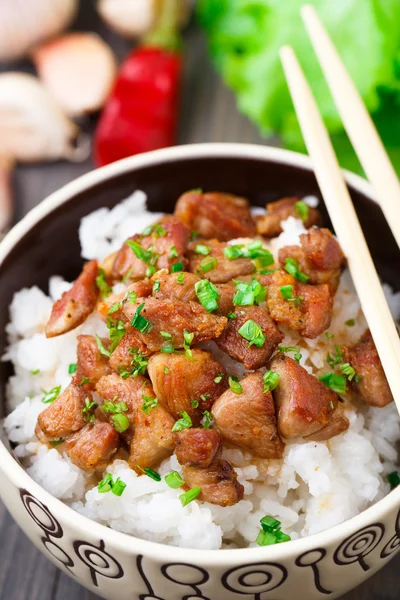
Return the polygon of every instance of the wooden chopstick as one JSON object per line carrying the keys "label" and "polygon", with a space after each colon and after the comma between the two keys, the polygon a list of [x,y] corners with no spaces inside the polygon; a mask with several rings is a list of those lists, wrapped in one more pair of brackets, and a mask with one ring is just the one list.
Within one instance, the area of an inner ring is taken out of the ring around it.
{"label": "wooden chopstick", "polygon": [[345,128],[367,176],[375,191],[378,200],[399,247],[400,247],[400,185],[398,177],[393,167],[373,122],[362,100],[333,43],[314,8],[310,5],[304,5],[301,10],[303,21],[340,115]]}
{"label": "wooden chopstick", "polygon": [[348,260],[349,269],[359,298],[399,412],[400,414],[400,340],[359,222],[328,134],[311,91],[292,48],[287,46],[279,50],[286,78],[305,142],[314,167],[315,174],[327,209],[339,241]]}

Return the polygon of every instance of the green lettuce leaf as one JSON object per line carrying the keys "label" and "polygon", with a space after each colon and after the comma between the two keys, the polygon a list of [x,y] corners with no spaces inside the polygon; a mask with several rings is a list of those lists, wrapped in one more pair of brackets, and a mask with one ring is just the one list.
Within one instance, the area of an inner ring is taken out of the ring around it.
{"label": "green lettuce leaf", "polygon": [[[304,145],[285,80],[278,53],[280,47],[286,43],[293,46],[307,76],[326,124],[331,134],[343,166],[360,172],[360,167],[342,127],[340,119],[302,23],[299,11],[305,0],[198,0],[198,18],[207,35],[210,51],[216,66],[228,86],[235,90],[239,109],[257,124],[263,136],[278,132],[285,146],[304,152]],[[400,169],[400,78],[399,74],[400,0],[310,0],[318,12],[377,125],[382,136],[391,153],[396,159],[396,167]]]}

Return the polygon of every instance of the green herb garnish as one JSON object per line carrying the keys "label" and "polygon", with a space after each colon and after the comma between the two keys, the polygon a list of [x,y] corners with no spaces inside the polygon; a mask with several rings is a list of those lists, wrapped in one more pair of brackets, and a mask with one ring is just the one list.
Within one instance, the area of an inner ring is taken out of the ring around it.
{"label": "green herb garnish", "polygon": [[350,363],[344,363],[339,366],[339,367],[342,373],[346,376],[349,381],[351,381],[354,379],[355,382],[359,382],[360,378],[356,373],[354,368],[352,367]]}
{"label": "green herb garnish", "polygon": [[51,403],[56,400],[56,399],[59,395],[61,390],[61,386],[60,385],[55,387],[48,391],[43,390],[41,391],[45,394],[44,395],[41,400],[44,403]]}
{"label": "green herb garnish", "polygon": [[108,314],[112,314],[116,312],[121,309],[121,303],[119,302],[115,302],[117,303],[112,304],[108,310]]}
{"label": "green herb garnish", "polygon": [[219,305],[218,303],[220,295],[218,290],[213,283],[206,279],[202,279],[195,283],[195,289],[196,295],[199,301],[205,309],[209,312],[211,312],[217,309]]}
{"label": "green herb garnish", "polygon": [[177,471],[173,471],[170,473],[164,478],[166,483],[169,487],[173,489],[177,489],[184,485],[185,483],[184,481],[180,475]]}
{"label": "green herb garnish", "polygon": [[96,284],[99,290],[102,297],[102,298],[106,298],[112,291],[112,289],[109,285],[107,281],[106,275],[104,270],[100,268],[98,274],[96,278]]}
{"label": "green herb garnish", "polygon": [[176,283],[183,285],[185,280],[185,277],[184,272],[179,272],[179,273],[176,279]]}
{"label": "green herb garnish", "polygon": [[287,272],[297,280],[303,283],[308,282],[309,276],[304,273],[300,271],[298,261],[293,258],[286,258],[284,268]]}
{"label": "green herb garnish", "polygon": [[302,355],[297,347],[291,346],[279,346],[278,348],[281,353],[292,352],[294,353],[293,359],[299,364],[302,357]]}
{"label": "green herb garnish", "polygon": [[345,325],[351,327],[353,327],[355,324],[355,319],[352,318],[345,321]]}
{"label": "green herb garnish", "polygon": [[171,273],[180,272],[184,271],[183,270],[183,263],[181,262],[177,262],[171,266]]}
{"label": "green herb garnish", "polygon": [[239,306],[237,305],[246,306],[252,305],[256,302],[258,303],[264,301],[266,297],[266,288],[259,283],[255,278],[251,284],[242,281],[234,280],[236,287],[236,293],[234,294],[233,301],[234,306]]}
{"label": "green herb garnish", "polygon": [[170,247],[168,258],[171,259],[176,258],[178,257],[178,253],[175,245],[174,245]]}
{"label": "green herb garnish", "polygon": [[266,393],[273,390],[277,387],[279,380],[280,375],[272,370],[268,370],[264,373],[263,378],[264,384],[263,393]]}
{"label": "green herb garnish", "polygon": [[77,363],[70,363],[68,369],[68,373],[71,375],[75,374],[77,370]]}
{"label": "green herb garnish", "polygon": [[181,415],[181,419],[175,422],[174,426],[172,427],[172,431],[180,431],[184,429],[191,428],[192,426],[192,422],[191,418],[187,412],[185,411],[178,413]]}
{"label": "green herb garnish", "polygon": [[136,465],[136,468],[140,469],[142,472],[152,479],[158,482],[162,481],[161,480],[161,477],[159,473],[148,467],[144,468],[143,468],[138,465]]}
{"label": "green herb garnish", "polygon": [[273,545],[274,544],[286,542],[291,540],[290,536],[286,534],[281,531],[281,523],[280,521],[269,516],[264,516],[260,521],[262,528],[256,540],[256,543],[261,546]]}
{"label": "green herb garnish", "polygon": [[295,208],[297,212],[297,213],[303,222],[307,220],[308,219],[309,211],[309,207],[304,201],[300,200],[295,203]]}
{"label": "green herb garnish", "polygon": [[110,341],[111,339],[110,354],[114,351],[122,337],[125,335],[126,331],[124,323],[120,320],[116,321],[109,318],[107,322],[107,327],[109,331]]}
{"label": "green herb garnish", "polygon": [[333,354],[329,353],[328,352],[326,360],[330,367],[332,368],[337,365],[341,363],[343,360],[342,348],[336,344],[335,348],[335,352]]}
{"label": "green herb garnish", "polygon": [[203,427],[206,429],[210,429],[211,425],[212,420],[213,422],[213,417],[211,413],[207,410],[203,411],[204,421]]}
{"label": "green herb garnish", "polygon": [[89,378],[85,376],[84,378],[83,376],[78,384],[79,387],[81,387],[86,384],[94,385],[93,384],[95,383],[89,379]]}
{"label": "green herb garnish", "polygon": [[217,266],[218,262],[216,258],[214,257],[205,257],[200,263],[200,267],[203,273],[206,273],[212,270]]}
{"label": "green herb garnish", "polygon": [[201,492],[201,488],[197,486],[179,496],[179,498],[183,507],[187,505],[194,500],[199,496]]}
{"label": "green herb garnish", "polygon": [[154,398],[149,396],[143,395],[142,396],[143,401],[142,408],[143,412],[147,414],[158,405],[158,398]]}
{"label": "green herb garnish", "polygon": [[243,389],[236,376],[230,376],[228,379],[229,386],[232,392],[239,394],[243,392]]}
{"label": "green herb garnish", "polygon": [[333,391],[338,394],[345,395],[347,392],[346,376],[338,375],[331,372],[318,377],[319,380],[327,387]]}
{"label": "green herb garnish", "polygon": [[140,314],[146,304],[143,302],[136,310],[133,318],[131,322],[131,326],[137,329],[142,333],[149,333],[153,328],[153,324],[148,320]]}
{"label": "green herb garnish", "polygon": [[194,337],[194,333],[189,332],[188,330],[184,330],[184,348],[186,356],[190,359],[192,359],[192,351],[190,347],[192,342],[193,342]]}
{"label": "green herb garnish", "polygon": [[214,382],[218,384],[219,383],[221,382],[224,376],[224,374],[222,373],[219,374],[214,378]]}
{"label": "green herb garnish", "polygon": [[252,320],[250,319],[246,321],[238,331],[239,336],[240,335],[249,342],[248,347],[254,345],[261,348],[264,344],[266,338],[260,326]]}
{"label": "green herb garnish", "polygon": [[36,370],[31,370],[31,374],[34,375],[36,375],[40,373],[40,369],[34,369]]}
{"label": "green herb garnish", "polygon": [[99,482],[97,488],[99,493],[106,493],[111,491],[113,494],[120,497],[126,488],[126,484],[118,477],[115,481],[110,473],[108,473],[103,480]]}
{"label": "green herb garnish", "polygon": [[105,348],[103,343],[100,337],[96,334],[95,335],[97,345],[101,354],[107,357],[110,357],[111,355],[110,351]]}
{"label": "green herb garnish", "polygon": [[153,292],[157,293],[160,289],[161,282],[160,280],[156,280],[155,282],[154,280],[153,288]]}
{"label": "green herb garnish", "polygon": [[83,408],[82,409],[82,413],[84,417],[84,420],[88,423],[92,423],[95,419],[94,411],[98,406],[98,404],[90,399],[91,398],[87,397],[85,399],[85,404]]}
{"label": "green herb garnish", "polygon": [[197,244],[195,248],[195,253],[206,256],[207,255],[210,253],[210,247],[202,244]]}
{"label": "green herb garnish", "polygon": [[167,234],[166,230],[162,227],[161,223],[155,223],[157,224],[150,225],[145,228],[142,233],[143,236],[153,235],[156,237],[163,237],[167,235]]}
{"label": "green herb garnish", "polygon": [[131,240],[127,240],[126,243],[131,249],[134,253],[137,258],[146,264],[153,266],[155,266],[158,259],[159,255],[155,252],[154,247],[151,246],[147,249],[143,248],[138,242]]}

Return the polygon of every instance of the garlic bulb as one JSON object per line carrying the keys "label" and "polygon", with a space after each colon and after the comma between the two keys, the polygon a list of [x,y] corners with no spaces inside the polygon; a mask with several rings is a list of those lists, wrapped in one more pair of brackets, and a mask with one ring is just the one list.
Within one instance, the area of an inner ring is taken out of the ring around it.
{"label": "garlic bulb", "polygon": [[79,132],[78,128],[65,114],[37,78],[28,74],[10,72],[0,75],[0,155],[10,156],[21,162],[30,162],[68,158],[72,160],[86,159],[87,151],[74,147],[74,142]]}
{"label": "garlic bulb", "polygon": [[98,110],[102,107],[110,92],[117,72],[117,64],[113,53],[109,46],[95,33],[75,32],[66,34],[54,40],[45,43],[34,50],[32,56],[39,76],[47,88],[67,114],[77,116]]}
{"label": "garlic bulb", "polygon": [[42,41],[61,32],[68,27],[75,16],[78,5],[78,0],[0,0],[0,61],[14,60],[24,57],[33,46]]}
{"label": "garlic bulb", "polygon": [[10,156],[0,156],[0,241],[2,236],[7,230],[11,222],[13,211],[12,182],[11,181],[14,168],[15,162]]}
{"label": "garlic bulb", "polygon": [[[157,23],[158,17],[161,12],[163,3],[170,0],[98,0],[97,9],[100,15],[107,24],[113,29],[122,35],[129,38],[133,38],[141,36],[149,32]],[[183,26],[189,17],[193,2],[192,0],[179,0],[181,6],[179,8],[179,25]]]}

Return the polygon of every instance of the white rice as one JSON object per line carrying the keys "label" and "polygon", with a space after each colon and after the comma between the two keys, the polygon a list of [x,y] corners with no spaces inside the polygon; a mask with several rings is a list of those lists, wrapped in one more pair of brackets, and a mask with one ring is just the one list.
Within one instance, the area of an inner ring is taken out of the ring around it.
{"label": "white rice", "polygon": [[[268,514],[279,519],[283,529],[294,539],[321,531],[350,518],[381,498],[390,490],[385,476],[397,467],[396,444],[400,438],[400,425],[394,403],[382,409],[369,407],[355,401],[346,401],[346,413],[350,421],[349,430],[327,442],[294,441],[287,444],[283,460],[261,460],[237,449],[225,449],[223,455],[232,463],[245,490],[244,499],[234,506],[225,508],[195,501],[183,508],[179,500],[180,490],[172,490],[162,481],[158,483],[145,476],[138,477],[122,460],[116,460],[106,469],[128,485],[120,498],[112,494],[99,494],[92,478],[73,465],[61,449],[49,449],[37,440],[34,431],[38,414],[47,407],[41,401],[43,392],[61,384],[63,390],[69,384],[68,365],[76,361],[77,336],[83,333],[105,335],[107,330],[99,317],[93,315],[79,328],[58,338],[47,339],[43,331],[53,303],[71,285],[55,275],[49,282],[49,296],[36,287],[16,292],[10,308],[11,321],[7,327],[9,345],[3,359],[12,361],[15,373],[9,380],[7,394],[9,414],[3,423],[15,452],[33,478],[48,491],[82,514],[117,530],[153,541],[191,548],[216,549],[222,547],[253,546],[260,528],[259,519]],[[145,212],[145,194],[138,192],[111,210],[100,209],[84,218],[79,231],[83,258],[100,260],[120,247],[124,240],[158,218],[159,214]],[[350,278],[345,272],[334,303],[334,314],[330,330],[334,335],[334,343],[339,345],[357,340],[367,326]],[[317,340],[307,340],[287,328],[283,344],[301,346],[302,355],[301,364],[311,373],[317,374],[326,368],[325,357],[334,344],[322,334]],[[299,243],[299,236],[304,230],[301,220],[290,218],[284,224],[284,231],[270,246],[275,255],[283,245]],[[231,373],[243,374],[243,366],[229,358],[212,343],[205,344]],[[393,294],[389,286],[383,285],[395,318],[400,318],[400,294]],[[159,472],[163,476],[173,470],[182,471],[174,455],[162,463]],[[349,327],[343,323],[349,319],[355,319],[355,327]],[[307,202],[315,207],[316,199],[308,196]]]}

